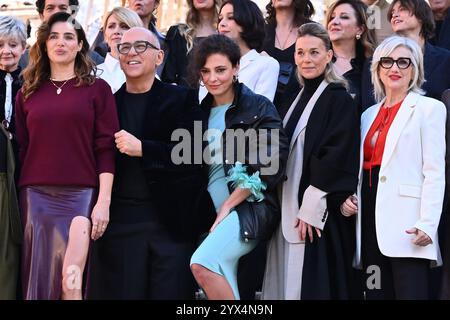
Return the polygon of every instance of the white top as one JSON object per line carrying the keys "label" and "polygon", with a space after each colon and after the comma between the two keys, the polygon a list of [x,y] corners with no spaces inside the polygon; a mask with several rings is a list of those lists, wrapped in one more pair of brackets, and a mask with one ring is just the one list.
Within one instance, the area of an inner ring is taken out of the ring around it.
{"label": "white top", "polygon": [[[279,63],[273,58],[267,55],[262,55],[253,49],[240,58],[240,67],[238,75],[239,81],[245,85],[254,92],[264,96],[273,101],[277,87],[279,71]],[[199,101],[203,100],[207,93],[206,87],[200,87],[199,94]]]}
{"label": "white top", "polygon": [[12,85],[13,79],[11,75],[12,74],[7,73],[5,77],[6,87],[5,103],[4,108],[5,119],[10,123],[12,114],[13,107],[12,104]]}
{"label": "white top", "polygon": [[98,77],[104,80],[109,84],[111,88],[113,93],[119,90],[124,83],[125,83],[126,79],[125,75],[120,66],[119,60],[114,58],[109,52],[105,58],[105,62],[97,66],[98,72]]}

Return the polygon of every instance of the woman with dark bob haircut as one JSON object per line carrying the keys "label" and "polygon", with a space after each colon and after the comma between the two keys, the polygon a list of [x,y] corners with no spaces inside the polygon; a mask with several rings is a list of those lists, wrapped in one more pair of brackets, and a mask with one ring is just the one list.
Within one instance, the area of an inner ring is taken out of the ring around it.
{"label": "woman with dark bob haircut", "polygon": [[88,45],[84,31],[68,13],[62,12],[53,15],[41,25],[37,33],[37,41],[30,51],[30,63],[24,71],[24,83],[16,98],[16,129],[21,167],[19,182],[19,198],[24,230],[22,253],[22,286],[24,299],[30,300],[81,299],[83,274],[88,254],[90,237],[95,241],[104,234],[109,218],[109,209],[115,164],[115,148],[114,133],[119,130],[115,101],[110,88],[106,82],[95,77],[93,62],[87,57]]}
{"label": "woman with dark bob haircut", "polygon": [[237,81],[240,56],[239,47],[230,39],[222,35],[213,35],[202,41],[194,51],[194,65],[193,70],[209,92],[200,106],[208,116],[208,129],[205,134],[209,143],[206,163],[208,170],[208,190],[214,204],[217,217],[210,229],[210,233],[193,255],[191,259],[191,269],[195,278],[209,299],[239,299],[240,295],[237,285],[237,272],[238,262],[241,257],[253,250],[259,241],[270,237],[279,222],[280,213],[275,193],[276,187],[283,177],[288,152],[287,140],[282,130],[282,123],[273,104],[265,97],[255,94],[244,85]]}
{"label": "woman with dark bob haircut", "polygon": [[274,59],[265,55],[259,54],[264,40],[265,34],[264,28],[265,24],[262,12],[256,4],[250,0],[227,0],[223,2],[219,15],[218,32],[233,40],[238,44],[241,54],[239,73],[238,74],[239,80],[255,93],[266,96],[269,100],[273,101],[276,89],[279,66],[278,62]]}

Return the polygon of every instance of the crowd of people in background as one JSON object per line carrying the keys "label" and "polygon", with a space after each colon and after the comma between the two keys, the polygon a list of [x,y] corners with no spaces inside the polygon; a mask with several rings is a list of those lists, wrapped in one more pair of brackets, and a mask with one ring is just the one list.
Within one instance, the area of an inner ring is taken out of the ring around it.
{"label": "crowd of people in background", "polygon": [[17,18],[0,15],[0,299],[51,300],[116,299],[303,300],[335,300],[450,299],[450,132],[450,0],[336,0],[326,9],[324,25],[312,20],[317,8],[308,0],[268,0],[265,14],[252,0],[189,0],[186,21],[169,27],[167,35],[158,30],[155,14],[160,0],[131,0],[105,14],[101,31],[94,44],[90,44],[73,11],[79,0],[38,0],[35,5],[42,21],[35,44],[27,48],[27,26]]}

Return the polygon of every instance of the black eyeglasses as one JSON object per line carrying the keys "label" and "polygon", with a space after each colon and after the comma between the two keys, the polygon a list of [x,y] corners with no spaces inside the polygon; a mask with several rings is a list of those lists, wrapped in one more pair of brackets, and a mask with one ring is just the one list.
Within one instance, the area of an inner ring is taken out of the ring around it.
{"label": "black eyeglasses", "polygon": [[396,60],[390,57],[383,57],[381,58],[380,59],[380,65],[382,68],[389,69],[396,63],[398,68],[401,69],[406,69],[410,66],[412,62],[410,58],[401,57]]}
{"label": "black eyeglasses", "polygon": [[157,50],[161,50],[159,48],[147,41],[134,41],[136,42],[132,43],[127,42],[118,44],[117,47],[119,53],[125,55],[129,53],[132,47],[134,48],[136,53],[142,53],[146,51],[148,47],[149,48]]}

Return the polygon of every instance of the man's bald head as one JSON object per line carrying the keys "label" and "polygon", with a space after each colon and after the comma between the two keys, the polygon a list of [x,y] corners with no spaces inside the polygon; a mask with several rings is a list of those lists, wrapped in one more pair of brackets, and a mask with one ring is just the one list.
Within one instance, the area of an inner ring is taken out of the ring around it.
{"label": "man's bald head", "polygon": [[[124,54],[120,53],[119,56],[120,65],[126,76],[127,90],[153,83],[156,72],[156,68],[161,64],[164,58],[164,54],[162,50],[160,50],[160,44],[155,34],[145,28],[139,27],[133,27],[124,33],[121,40],[121,45],[126,44],[130,48],[128,52]],[[140,50],[136,51],[136,43],[139,49]],[[137,88],[134,92],[140,92]],[[152,46],[148,46],[149,42]],[[148,43],[144,46],[142,45]]]}
{"label": "man's bald head", "polygon": [[123,35],[122,40],[121,38],[121,43],[127,42],[142,41],[147,41],[159,49],[160,49],[160,44],[157,37],[156,36],[153,32],[145,28],[141,27],[133,27],[126,31]]}

